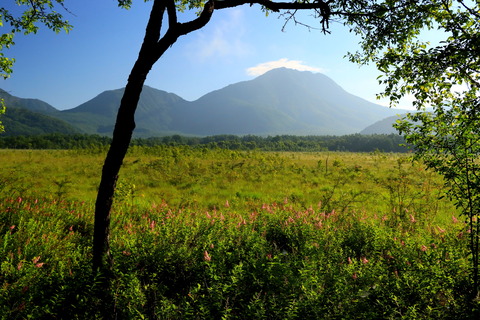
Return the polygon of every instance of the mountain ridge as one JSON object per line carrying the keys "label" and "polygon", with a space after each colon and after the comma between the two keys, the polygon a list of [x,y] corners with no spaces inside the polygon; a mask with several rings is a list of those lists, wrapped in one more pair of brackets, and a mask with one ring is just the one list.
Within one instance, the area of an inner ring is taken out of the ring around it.
{"label": "mountain ridge", "polygon": [[[269,71],[251,80],[238,82],[208,93],[193,101],[188,101],[175,94],[145,86],[140,98],[135,118],[137,125],[134,134],[138,136],[156,136],[176,134],[204,136],[208,135],[229,134],[243,135],[247,134],[264,135],[290,134],[297,135],[339,135],[357,133],[374,123],[399,112],[370,102],[349,93],[327,76],[322,74],[282,68]],[[30,110],[51,116],[68,123],[85,133],[110,135],[113,130],[117,111],[125,88],[103,91],[93,98],[74,108],[60,111],[45,103],[32,104],[32,99],[25,99],[8,96],[5,101]]]}

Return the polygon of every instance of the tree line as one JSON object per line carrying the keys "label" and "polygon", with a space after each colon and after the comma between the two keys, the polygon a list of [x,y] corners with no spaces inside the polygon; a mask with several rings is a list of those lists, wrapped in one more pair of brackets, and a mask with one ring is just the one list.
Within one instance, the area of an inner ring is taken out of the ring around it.
{"label": "tree line", "polygon": [[[286,135],[268,136],[264,137],[252,135],[239,136],[233,135],[219,135],[203,137],[195,137],[175,135],[161,137],[139,138],[133,139],[131,145],[148,147],[160,145],[177,145],[200,146],[210,148],[218,148],[234,150],[288,151],[333,151],[366,152],[380,151],[385,152],[405,152],[409,149],[404,146],[404,139],[398,134],[380,134],[370,135],[352,134],[341,136],[302,136]],[[106,136],[81,134],[65,134],[53,133],[55,134],[11,136],[0,137],[0,148],[5,149],[96,149],[105,150],[111,144],[111,138]]]}

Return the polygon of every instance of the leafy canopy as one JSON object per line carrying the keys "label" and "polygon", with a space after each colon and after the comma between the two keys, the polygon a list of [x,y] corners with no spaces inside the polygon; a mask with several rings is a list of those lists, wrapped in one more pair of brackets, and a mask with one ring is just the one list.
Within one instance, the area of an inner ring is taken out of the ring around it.
{"label": "leafy canopy", "polygon": [[[392,105],[398,104],[401,98],[411,96],[418,112],[409,114],[396,124],[396,128],[415,149],[414,158],[422,161],[431,169],[443,175],[448,195],[467,218],[470,237],[470,248],[474,286],[472,291],[473,295],[479,295],[480,217],[480,165],[478,158],[480,151],[480,50],[480,0],[433,0],[418,2],[418,7],[411,6],[411,10],[421,10],[420,19],[412,19],[413,28],[393,30],[387,25],[378,24],[373,28],[367,27],[356,29],[363,36],[362,52],[350,55],[352,60],[362,63],[375,62],[382,74],[378,81],[386,87],[382,96],[389,97]],[[422,39],[423,31],[434,31],[442,37],[439,41],[431,42]],[[386,41],[381,36],[384,31],[394,35]],[[403,15],[409,15],[408,6]]]}
{"label": "leafy canopy", "polygon": [[14,59],[6,57],[2,51],[9,48],[14,44],[14,36],[18,33],[29,34],[37,32],[41,24],[58,33],[63,30],[67,32],[73,27],[63,17],[61,13],[56,11],[59,9],[67,10],[64,6],[64,0],[14,0],[3,0],[0,9],[0,26],[2,29],[0,36],[0,76],[7,78],[12,71]]}

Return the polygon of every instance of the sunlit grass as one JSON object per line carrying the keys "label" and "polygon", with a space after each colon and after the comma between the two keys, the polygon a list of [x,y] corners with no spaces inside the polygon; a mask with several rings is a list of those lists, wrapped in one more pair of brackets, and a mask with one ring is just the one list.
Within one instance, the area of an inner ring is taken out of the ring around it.
{"label": "sunlit grass", "polygon": [[0,230],[3,243],[0,247],[1,270],[0,311],[2,319],[27,318],[47,319],[64,318],[75,319],[96,318],[106,314],[120,318],[201,319],[474,319],[469,292],[470,281],[467,248],[468,233],[463,222],[447,199],[442,199],[442,181],[419,164],[412,165],[404,155],[387,154],[239,152],[178,147],[132,148],[122,170],[112,214],[111,247],[113,266],[111,287],[106,291],[92,276],[90,267],[95,191],[104,154],[69,151],[0,151],[3,166],[0,170]]}

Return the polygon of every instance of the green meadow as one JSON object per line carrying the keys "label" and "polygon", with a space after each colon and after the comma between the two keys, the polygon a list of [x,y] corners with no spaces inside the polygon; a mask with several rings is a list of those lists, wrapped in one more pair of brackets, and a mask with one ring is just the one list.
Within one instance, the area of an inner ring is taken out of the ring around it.
{"label": "green meadow", "polygon": [[107,291],[91,271],[94,202],[105,152],[102,148],[75,150],[0,150],[0,264],[0,318],[5,319],[384,319],[477,319],[479,307],[478,301],[472,301],[467,228],[452,203],[444,196],[441,179],[418,163],[412,163],[407,154],[372,153],[235,151],[215,148],[178,146],[133,147],[125,159],[117,187],[111,224],[112,281]]}

